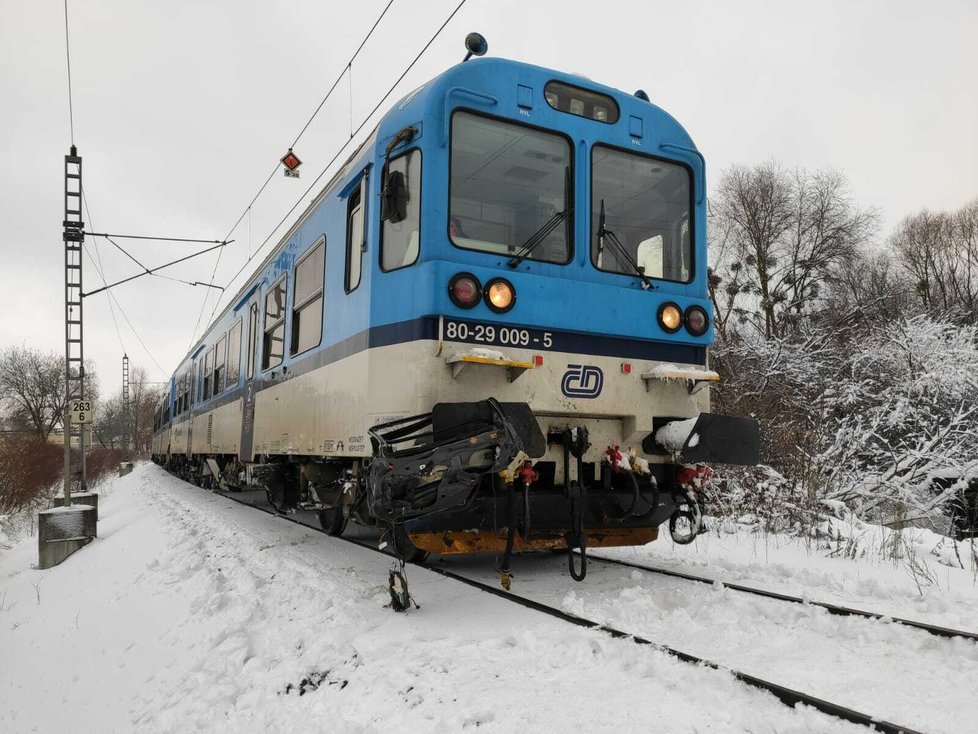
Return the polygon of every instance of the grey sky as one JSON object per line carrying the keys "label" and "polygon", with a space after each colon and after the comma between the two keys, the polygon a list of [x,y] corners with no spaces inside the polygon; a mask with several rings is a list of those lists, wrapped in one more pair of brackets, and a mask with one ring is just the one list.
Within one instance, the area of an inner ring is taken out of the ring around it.
{"label": "grey sky", "polygon": [[[790,166],[834,167],[847,173],[857,202],[882,210],[881,241],[903,216],[923,208],[954,209],[978,195],[978,8],[973,0],[838,2],[532,2],[470,0],[393,95],[395,99],[462,58],[464,34],[475,29],[487,36],[491,54],[579,73],[628,92],[640,88],[683,123],[707,158],[710,181],[731,164],[777,159]],[[87,197],[96,231],[219,239],[226,234],[356,48],[387,0],[362,0],[354,4],[316,2],[69,0],[76,143],[83,158]],[[0,346],[23,343],[60,352],[63,346],[62,166],[69,142],[62,3],[0,0],[0,288],[3,292]],[[113,292],[147,348],[143,347],[116,307],[120,336],[132,362],[162,381],[186,350],[205,297],[205,321],[216,293],[156,278],[142,278]],[[221,258],[216,283],[227,282],[349,135],[351,110],[346,80],[295,149],[305,163],[298,182],[277,174]],[[353,121],[357,126],[458,1],[396,2],[353,68]],[[122,350],[105,295],[86,301],[86,355],[96,362],[105,395],[120,387]],[[193,245],[119,242],[150,267],[191,252]],[[120,279],[138,269],[104,239],[97,246],[106,279]],[[217,257],[211,254],[164,272],[188,280],[209,280]],[[101,284],[99,276],[86,258],[86,290]]]}

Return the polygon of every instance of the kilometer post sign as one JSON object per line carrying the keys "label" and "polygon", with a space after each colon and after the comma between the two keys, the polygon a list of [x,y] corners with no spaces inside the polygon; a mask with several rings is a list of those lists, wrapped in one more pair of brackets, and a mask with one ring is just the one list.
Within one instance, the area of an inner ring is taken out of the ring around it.
{"label": "kilometer post sign", "polygon": [[92,401],[84,399],[71,399],[69,406],[71,423],[80,425],[91,424],[93,419],[93,408]]}

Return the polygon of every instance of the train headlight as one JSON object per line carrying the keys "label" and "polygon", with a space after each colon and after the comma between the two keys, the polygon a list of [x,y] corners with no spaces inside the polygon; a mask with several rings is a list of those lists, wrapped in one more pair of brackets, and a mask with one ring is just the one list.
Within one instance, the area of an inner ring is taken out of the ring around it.
{"label": "train headlight", "polygon": [[668,333],[674,333],[681,328],[683,321],[683,315],[678,305],[672,302],[668,302],[661,305],[658,311],[658,321],[661,327]]}
{"label": "train headlight", "polygon": [[507,280],[500,278],[491,279],[486,285],[485,292],[485,299],[487,304],[491,310],[498,313],[502,313],[510,310],[515,303],[516,297],[515,291],[513,287]]}
{"label": "train headlight", "polygon": [[705,334],[708,329],[709,323],[708,315],[702,307],[693,305],[687,308],[685,312],[685,322],[686,328],[693,336],[701,336]]}
{"label": "train headlight", "polygon": [[470,309],[477,305],[482,295],[482,290],[480,282],[475,276],[470,273],[462,272],[453,276],[449,283],[449,295],[453,303],[461,308]]}

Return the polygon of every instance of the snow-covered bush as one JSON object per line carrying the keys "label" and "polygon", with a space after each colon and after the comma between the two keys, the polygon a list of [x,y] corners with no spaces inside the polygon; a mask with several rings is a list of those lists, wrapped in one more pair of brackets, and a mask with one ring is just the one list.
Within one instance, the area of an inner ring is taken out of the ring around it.
{"label": "snow-covered bush", "polygon": [[793,335],[770,339],[740,335],[717,348],[714,363],[725,379],[715,393],[718,411],[758,417],[762,424],[762,460],[770,466],[729,473],[721,486],[726,511],[761,513],[767,525],[814,527],[826,501],[840,501],[864,519],[887,523],[930,521],[937,528],[947,530],[945,507],[978,473],[978,330],[918,316],[887,322],[860,322],[840,330],[803,323]]}

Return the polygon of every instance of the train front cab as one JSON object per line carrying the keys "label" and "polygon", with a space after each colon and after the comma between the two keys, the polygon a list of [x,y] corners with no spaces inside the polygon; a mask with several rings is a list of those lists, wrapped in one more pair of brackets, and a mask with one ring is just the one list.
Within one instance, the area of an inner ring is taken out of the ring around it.
{"label": "train front cab", "polygon": [[[646,100],[567,75],[498,59],[482,59],[452,69],[405,102],[383,123],[377,147],[386,147],[380,183],[385,222],[416,216],[422,235],[404,260],[420,264],[391,274],[383,289],[374,288],[373,317],[394,319],[393,308],[404,308],[392,275],[411,279],[409,303],[427,321],[437,345],[418,340],[372,350],[374,363],[390,365],[391,388],[372,380],[371,391],[389,392],[391,405],[405,383],[394,375],[404,364],[428,365],[414,377],[417,394],[430,400],[431,411],[413,420],[399,418],[371,431],[376,454],[370,488],[378,513],[401,521],[419,549],[447,553],[649,543],[666,520],[684,540],[683,524],[697,528],[695,493],[709,463],[756,463],[757,427],[753,421],[709,414],[709,384],[717,374],[707,368],[707,348],[713,339],[707,288],[704,161],[679,123]],[[411,181],[409,161],[424,154],[424,181]]]}

